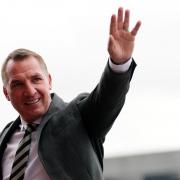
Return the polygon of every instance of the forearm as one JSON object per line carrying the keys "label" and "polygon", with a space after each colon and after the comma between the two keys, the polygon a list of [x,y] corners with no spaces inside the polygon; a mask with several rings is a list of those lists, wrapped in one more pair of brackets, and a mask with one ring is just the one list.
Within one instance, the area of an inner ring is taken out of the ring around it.
{"label": "forearm", "polygon": [[126,93],[127,93],[129,88],[129,84],[131,79],[136,65],[134,61],[133,61],[128,71],[123,73],[119,73],[115,72],[110,68],[108,63],[107,65],[101,79],[99,83],[92,93],[84,100],[80,103],[79,104],[82,116],[82,117],[85,122],[86,127],[91,135],[98,137],[103,137],[108,132],[114,121],[118,115],[124,104],[125,100]]}

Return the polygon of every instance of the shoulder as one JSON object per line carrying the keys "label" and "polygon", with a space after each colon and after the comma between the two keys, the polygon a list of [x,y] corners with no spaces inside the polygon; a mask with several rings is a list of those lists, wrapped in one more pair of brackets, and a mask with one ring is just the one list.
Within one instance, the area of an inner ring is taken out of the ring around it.
{"label": "shoulder", "polygon": [[66,103],[66,107],[67,107],[73,104],[76,104],[82,101],[88,97],[89,95],[89,93],[81,93],[79,94],[74,98],[70,101]]}
{"label": "shoulder", "polygon": [[82,93],[78,95],[74,100],[78,102],[83,100],[87,98],[89,94],[90,93]]}
{"label": "shoulder", "polygon": [[0,133],[0,138],[4,132],[9,129],[9,128],[13,123],[15,121],[12,121],[8,123],[5,127]]}
{"label": "shoulder", "polygon": [[9,122],[5,127],[4,130],[10,127],[11,125],[14,121]]}

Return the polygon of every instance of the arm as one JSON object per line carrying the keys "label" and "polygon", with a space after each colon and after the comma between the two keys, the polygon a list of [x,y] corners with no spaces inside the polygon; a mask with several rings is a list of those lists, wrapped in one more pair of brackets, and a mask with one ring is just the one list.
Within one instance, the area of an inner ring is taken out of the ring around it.
{"label": "arm", "polygon": [[[83,119],[85,123],[86,128],[91,136],[98,138],[103,138],[111,127],[114,121],[118,115],[124,104],[125,100],[126,93],[128,92],[129,86],[130,81],[136,65],[134,61],[133,61],[128,71],[121,73],[114,72],[110,67],[108,63],[103,74],[101,79],[99,83],[92,93],[80,101],[78,103],[79,108]],[[134,42],[135,35],[140,26],[140,22],[138,22],[131,32],[128,32],[129,20],[129,11],[126,11],[124,21],[122,20],[123,12],[122,8],[119,8],[118,13],[118,19],[114,14],[111,19],[110,30],[110,36],[108,46],[108,50],[113,63],[118,64],[122,64],[128,61],[132,54]]]}
{"label": "arm", "polygon": [[111,127],[114,121],[123,107],[125,100],[125,98],[129,88],[129,84],[136,66],[135,62],[133,61],[128,71],[124,73],[116,73],[110,69],[109,65],[107,64],[106,66],[103,74],[100,81],[94,90],[87,96],[86,94],[78,103],[78,105],[82,118],[83,119],[87,130],[90,135],[96,138],[101,138],[105,137],[105,136]]}

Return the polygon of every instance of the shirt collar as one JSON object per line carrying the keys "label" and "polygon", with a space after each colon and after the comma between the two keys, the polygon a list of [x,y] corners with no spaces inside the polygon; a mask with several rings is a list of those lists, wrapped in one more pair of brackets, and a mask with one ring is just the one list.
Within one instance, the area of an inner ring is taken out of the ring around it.
{"label": "shirt collar", "polygon": [[[25,129],[27,128],[27,124],[28,124],[25,120],[24,121],[22,117],[20,117],[21,122],[20,127],[20,131],[25,131]],[[41,118],[38,119],[34,121],[33,120],[33,124],[40,124],[41,120]]]}

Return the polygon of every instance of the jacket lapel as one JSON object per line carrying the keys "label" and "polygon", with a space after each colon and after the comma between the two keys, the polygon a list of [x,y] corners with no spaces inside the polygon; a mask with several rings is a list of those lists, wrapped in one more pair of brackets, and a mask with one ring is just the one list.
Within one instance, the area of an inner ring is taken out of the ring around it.
{"label": "jacket lapel", "polygon": [[0,153],[2,149],[2,146],[6,143],[7,143],[8,140],[16,129],[17,129],[20,123],[20,118],[18,117],[15,121],[8,124],[4,129],[1,134],[0,139]]}
{"label": "jacket lapel", "polygon": [[4,129],[0,136],[0,179],[2,179],[2,169],[1,165],[2,165],[1,163],[4,151],[7,145],[7,143],[14,132],[18,127],[20,123],[20,118],[18,118],[13,122],[9,123]]}

